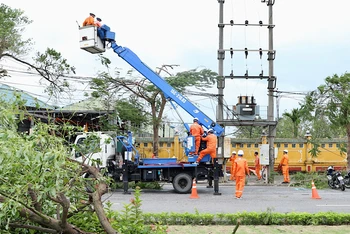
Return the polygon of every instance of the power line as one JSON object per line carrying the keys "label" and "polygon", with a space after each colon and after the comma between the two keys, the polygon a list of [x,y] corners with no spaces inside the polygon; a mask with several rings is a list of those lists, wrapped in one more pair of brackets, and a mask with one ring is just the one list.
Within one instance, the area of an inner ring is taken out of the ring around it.
{"label": "power line", "polygon": [[[4,81],[1,80],[0,83],[15,85],[26,86],[28,86],[42,88],[47,87],[44,85],[40,85],[26,84],[14,82]],[[73,89],[76,91],[94,91],[91,89]]]}

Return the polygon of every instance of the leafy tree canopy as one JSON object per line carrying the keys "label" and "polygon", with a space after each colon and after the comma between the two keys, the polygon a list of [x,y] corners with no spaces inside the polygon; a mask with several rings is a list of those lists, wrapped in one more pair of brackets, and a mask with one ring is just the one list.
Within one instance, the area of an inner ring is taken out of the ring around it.
{"label": "leafy tree canopy", "polygon": [[[30,233],[24,230],[35,230],[45,233],[87,233],[73,225],[71,220],[84,219],[87,223],[95,217],[91,215],[95,212],[101,222],[101,227],[96,227],[112,234],[113,229],[108,221],[104,212],[101,197],[107,190],[108,179],[103,176],[96,167],[85,164],[85,160],[89,157],[89,154],[83,155],[81,163],[71,158],[69,149],[64,139],[56,136],[59,126],[42,123],[26,112],[25,106],[21,106],[25,103],[17,95],[17,99],[13,104],[0,100],[0,205],[1,209],[0,216],[0,233]],[[18,123],[25,118],[29,118],[35,122],[35,127],[31,135],[17,132]],[[86,173],[91,174],[91,179],[85,179],[82,175]],[[93,188],[87,191],[87,184],[94,182]],[[96,144],[89,144],[90,150],[93,145],[99,149],[99,139]],[[66,126],[65,132],[72,134],[70,126]],[[90,209],[93,205],[94,210]]]}
{"label": "leafy tree canopy", "polygon": [[[123,96],[126,98],[132,96],[140,100],[146,101],[147,104],[145,105],[143,110],[151,114],[153,129],[153,153],[158,156],[158,149],[159,129],[164,116],[164,111],[167,100],[163,92],[147,79],[134,74],[134,70],[128,70],[126,77],[121,77],[119,72],[117,72],[115,77],[111,76],[108,72],[101,72],[98,77],[92,81],[91,85],[93,89],[100,90],[104,89],[106,91],[98,92],[94,92],[94,95],[108,95],[107,91],[115,94],[118,89],[118,95]],[[167,75],[164,79],[176,90],[181,93],[185,93],[190,88],[195,88],[201,90],[205,90],[205,88],[211,87],[216,81],[218,76],[217,73],[207,69],[194,69],[177,73],[175,76],[168,72],[166,68],[169,67],[171,68],[175,65],[163,65],[157,72],[166,71]],[[108,69],[111,62],[108,58],[101,57],[101,61]]]}
{"label": "leafy tree canopy", "polygon": [[27,16],[25,16],[23,11],[19,9],[13,9],[2,3],[0,5],[0,60],[5,52],[7,52],[13,55],[18,55],[25,54],[29,48],[32,44],[32,39],[22,40],[22,34],[26,26],[32,22]]}
{"label": "leafy tree canopy", "polygon": [[[344,129],[346,133],[346,137],[348,138],[347,150],[347,154],[348,168],[350,168],[350,73],[346,73],[340,76],[336,74],[325,79],[325,84],[320,85],[315,91],[310,92],[310,94],[306,97],[304,107],[310,114],[309,117],[313,116],[316,119],[325,119],[325,121],[329,121],[329,125],[336,130],[340,128]],[[341,136],[343,131],[340,131],[338,136]]]}

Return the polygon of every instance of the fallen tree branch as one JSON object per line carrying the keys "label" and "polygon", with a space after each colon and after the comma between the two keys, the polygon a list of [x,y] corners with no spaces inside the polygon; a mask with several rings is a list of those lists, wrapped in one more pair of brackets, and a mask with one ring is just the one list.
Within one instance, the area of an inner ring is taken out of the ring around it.
{"label": "fallen tree branch", "polygon": [[11,223],[8,225],[12,228],[17,228],[28,229],[40,231],[46,233],[59,233],[55,230],[50,228],[45,228],[36,226],[20,224],[15,223]]}

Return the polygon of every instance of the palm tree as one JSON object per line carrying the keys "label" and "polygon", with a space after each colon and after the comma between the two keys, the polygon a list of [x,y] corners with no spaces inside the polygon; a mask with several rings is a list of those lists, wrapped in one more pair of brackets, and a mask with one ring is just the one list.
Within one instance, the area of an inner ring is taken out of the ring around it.
{"label": "palm tree", "polygon": [[298,135],[298,128],[301,121],[301,117],[302,113],[300,109],[296,108],[293,108],[290,113],[286,112],[287,113],[283,113],[283,116],[290,118],[293,124],[293,133],[294,137],[297,137]]}

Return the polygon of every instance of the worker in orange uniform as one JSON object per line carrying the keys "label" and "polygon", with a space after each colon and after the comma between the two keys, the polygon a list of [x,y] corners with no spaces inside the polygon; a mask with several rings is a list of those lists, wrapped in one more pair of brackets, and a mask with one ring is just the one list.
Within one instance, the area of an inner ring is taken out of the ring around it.
{"label": "worker in orange uniform", "polygon": [[229,160],[230,160],[231,164],[230,172],[231,176],[230,175],[230,180],[234,180],[233,172],[233,168],[234,162],[236,159],[237,158],[236,151],[233,151],[231,156]]}
{"label": "worker in orange uniform", "polygon": [[238,158],[235,160],[233,170],[234,177],[236,181],[236,191],[235,193],[236,199],[241,199],[242,197],[243,192],[245,184],[245,181],[246,173],[249,177],[249,170],[247,160],[243,158],[243,154],[244,154],[243,150],[239,150],[238,153]]}
{"label": "worker in orange uniform", "polygon": [[96,26],[99,28],[102,27],[103,23],[102,25],[102,22],[101,18],[97,17],[96,20],[97,21],[94,21]]}
{"label": "worker in orange uniform", "polygon": [[285,180],[281,183],[285,184],[290,182],[289,173],[289,163],[288,150],[286,149],[284,150],[283,151],[283,156],[278,167],[282,167],[282,171],[284,179]]}
{"label": "worker in orange uniform", "polygon": [[204,150],[200,151],[200,153],[196,161],[196,163],[199,163],[205,155],[209,154],[213,160],[214,158],[215,160],[216,156],[217,138],[215,134],[213,134],[214,132],[213,128],[208,130],[208,134],[206,137],[202,137],[201,140],[206,141],[206,147]]}
{"label": "worker in orange uniform", "polygon": [[89,17],[86,18],[83,23],[83,26],[91,25],[95,26],[96,25],[95,22],[94,17],[95,19],[95,15],[96,14],[90,13]]}
{"label": "worker in orange uniform", "polygon": [[199,125],[198,120],[198,118],[194,118],[193,121],[193,123],[190,128],[190,135],[194,136],[195,140],[195,150],[194,154],[197,155],[198,155],[199,147],[200,147],[201,137],[204,133],[204,131],[201,125]]}
{"label": "worker in orange uniform", "polygon": [[261,169],[260,160],[259,154],[257,151],[254,153],[255,157],[255,172],[258,180],[262,179],[261,178],[260,169]]}

